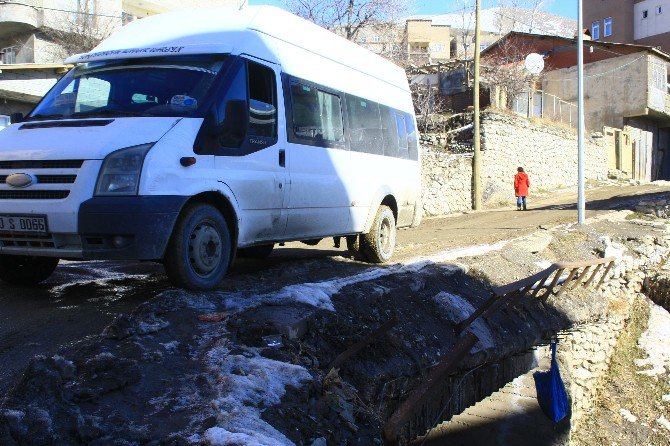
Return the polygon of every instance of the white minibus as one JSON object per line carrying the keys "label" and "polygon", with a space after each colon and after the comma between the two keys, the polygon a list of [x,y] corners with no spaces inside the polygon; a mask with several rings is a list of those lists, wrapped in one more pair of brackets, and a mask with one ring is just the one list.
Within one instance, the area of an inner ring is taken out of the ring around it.
{"label": "white minibus", "polygon": [[279,8],[263,7],[196,9],[148,17],[126,25],[90,52],[67,59],[74,67],[58,81],[29,115],[0,132],[0,279],[13,284],[35,284],[49,277],[61,259],[149,260],[163,262],[170,281],[188,289],[210,289],[220,283],[235,256],[268,257],[276,243],[291,241],[315,242],[324,237],[344,236],[354,256],[373,263],[389,262],[395,249],[396,228],[417,225],[421,217],[418,139],[411,95],[404,70],[379,56]]}

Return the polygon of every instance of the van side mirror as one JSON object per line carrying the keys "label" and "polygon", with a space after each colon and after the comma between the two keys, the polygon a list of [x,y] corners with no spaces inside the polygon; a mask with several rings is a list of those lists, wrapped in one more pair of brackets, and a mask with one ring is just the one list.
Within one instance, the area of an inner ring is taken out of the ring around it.
{"label": "van side mirror", "polygon": [[16,113],[12,113],[10,116],[10,121],[12,124],[19,123],[24,121],[24,117],[23,113],[18,112]]}

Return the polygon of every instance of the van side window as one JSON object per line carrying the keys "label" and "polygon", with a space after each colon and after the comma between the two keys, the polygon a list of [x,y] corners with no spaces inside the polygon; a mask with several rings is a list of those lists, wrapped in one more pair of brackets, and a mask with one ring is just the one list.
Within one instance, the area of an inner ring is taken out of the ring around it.
{"label": "van side window", "polygon": [[245,139],[247,126],[246,118],[247,102],[247,79],[246,66],[242,64],[231,83],[218,107],[217,113],[220,130],[217,136],[218,143],[221,147],[232,148],[240,148]]}
{"label": "van side window", "polygon": [[409,158],[408,147],[408,138],[406,126],[405,121],[405,115],[401,112],[396,111],[394,112],[396,123],[398,144],[399,152],[398,156],[405,159]]}
{"label": "van side window", "polygon": [[391,108],[380,104],[381,123],[384,148],[384,156],[399,157],[398,136],[396,128],[395,113]]}
{"label": "van side window", "polygon": [[416,130],[414,125],[414,121],[411,115],[405,112],[405,120],[408,142],[409,159],[414,160],[418,160],[418,139]]}
{"label": "van side window", "polygon": [[258,64],[252,62],[248,62],[249,102],[249,135],[273,138],[277,136],[277,101],[275,75],[273,70]]}
{"label": "van side window", "polygon": [[379,106],[376,102],[371,101],[354,96],[347,95],[346,101],[349,120],[350,134],[350,143],[352,150],[374,154],[384,155],[384,151]]}
{"label": "van side window", "polygon": [[340,98],[336,95],[322,91],[310,86],[298,83],[291,83],[291,90],[293,117],[293,132],[296,138],[313,141],[314,145],[320,146],[344,141],[344,135],[342,114]]}

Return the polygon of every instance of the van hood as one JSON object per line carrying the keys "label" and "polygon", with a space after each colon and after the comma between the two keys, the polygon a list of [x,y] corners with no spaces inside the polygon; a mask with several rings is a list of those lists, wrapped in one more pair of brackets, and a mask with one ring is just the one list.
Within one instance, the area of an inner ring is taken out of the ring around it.
{"label": "van hood", "polygon": [[120,118],[62,120],[54,121],[32,121],[11,125],[0,132],[0,161],[20,160],[100,160],[113,151],[127,147],[156,142],[172,128],[182,118],[168,117],[124,117]]}

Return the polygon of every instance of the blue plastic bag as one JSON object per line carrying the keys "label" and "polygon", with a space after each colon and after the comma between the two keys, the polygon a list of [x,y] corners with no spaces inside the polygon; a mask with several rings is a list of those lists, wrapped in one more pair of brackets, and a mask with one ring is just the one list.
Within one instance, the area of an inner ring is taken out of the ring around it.
{"label": "blue plastic bag", "polygon": [[537,372],[533,374],[536,388],[538,402],[541,408],[548,418],[557,423],[561,420],[568,414],[569,404],[567,393],[561,377],[556,357],[556,343],[552,341],[551,346],[552,354],[550,371],[545,372]]}

